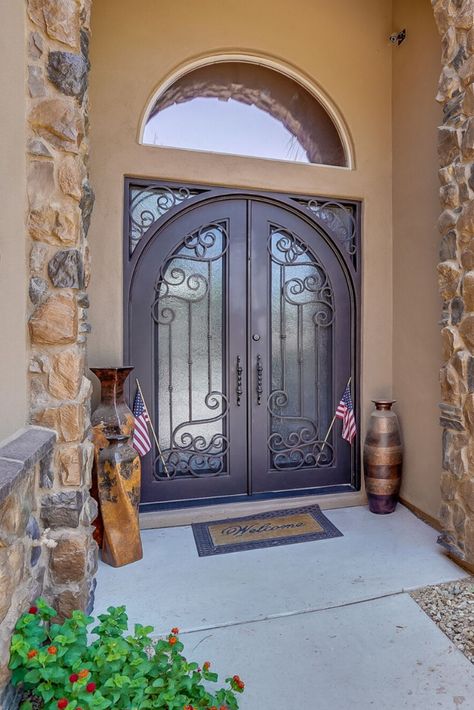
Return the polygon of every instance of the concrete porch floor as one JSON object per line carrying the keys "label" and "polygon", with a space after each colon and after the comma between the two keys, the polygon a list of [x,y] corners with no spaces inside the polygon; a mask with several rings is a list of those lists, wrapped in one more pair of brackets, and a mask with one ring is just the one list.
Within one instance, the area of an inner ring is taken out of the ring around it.
{"label": "concrete porch floor", "polygon": [[450,708],[474,708],[474,668],[405,592],[416,588],[466,577],[464,572],[447,558],[436,544],[436,532],[400,506],[392,516],[374,516],[364,507],[325,511],[327,516],[341,531],[345,537],[287,546],[199,558],[190,527],[143,531],[144,559],[120,570],[100,564],[94,614],[101,613],[110,605],[126,604],[131,624],[138,622],[154,625],[158,636],[179,625],[187,656],[198,661],[211,660],[222,678],[237,672],[247,683],[247,690],[241,700],[241,710],[324,710],[382,710]]}

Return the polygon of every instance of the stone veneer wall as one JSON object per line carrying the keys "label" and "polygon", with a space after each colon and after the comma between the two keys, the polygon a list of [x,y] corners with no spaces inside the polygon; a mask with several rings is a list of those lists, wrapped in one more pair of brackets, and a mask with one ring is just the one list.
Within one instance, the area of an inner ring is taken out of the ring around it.
{"label": "stone veneer wall", "polygon": [[439,222],[442,238],[438,270],[440,291],[443,299],[442,325],[443,365],[441,371],[441,422],[443,429],[443,457],[441,522],[444,529],[439,540],[456,558],[470,566],[474,564],[474,25],[474,0],[432,0],[435,17],[442,39],[442,69],[437,100],[443,104],[444,122],[439,129],[440,195],[443,210]]}
{"label": "stone veneer wall", "polygon": [[[77,554],[71,556],[70,567],[64,565],[64,543],[61,539],[61,533],[46,532],[41,513],[43,501],[48,498],[48,490],[52,475],[51,466],[56,435],[53,431],[30,426],[0,446],[0,708],[11,705],[2,692],[9,678],[8,663],[11,634],[19,615],[29,607],[34,599],[59,582],[65,583],[65,574],[69,581],[76,575],[80,564],[85,565],[84,557],[79,561]],[[55,541],[50,542],[55,536],[61,542],[54,548]],[[43,544],[46,537],[49,543]]]}
{"label": "stone veneer wall", "polygon": [[89,269],[87,236],[93,203],[93,193],[88,180],[88,56],[91,0],[24,0],[27,17],[26,51],[28,56],[27,91],[29,96],[27,122],[27,191],[28,203],[27,228],[30,247],[30,273],[29,294],[31,305],[29,320],[31,355],[29,370],[31,401],[31,422],[57,431],[57,439],[50,476],[41,484],[50,491],[42,499],[40,516],[43,524],[53,530],[59,545],[52,557],[47,592],[49,600],[61,615],[67,615],[72,609],[88,607],[93,591],[93,579],[97,562],[97,549],[91,535],[91,523],[96,514],[96,505],[89,493],[93,447],[87,436],[90,425],[91,384],[85,376],[85,347],[89,326],[87,322]]}

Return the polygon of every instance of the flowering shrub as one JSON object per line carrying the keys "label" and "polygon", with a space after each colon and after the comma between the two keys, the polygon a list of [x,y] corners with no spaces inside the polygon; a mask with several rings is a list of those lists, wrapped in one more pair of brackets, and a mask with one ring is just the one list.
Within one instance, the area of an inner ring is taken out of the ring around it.
{"label": "flowering shrub", "polygon": [[237,694],[244,692],[244,684],[237,674],[226,680],[226,687],[216,691],[210,689],[212,683],[217,683],[219,677],[211,671],[211,665],[208,660],[199,667],[197,663],[188,662],[182,654],[183,646],[179,638],[179,629],[173,628],[167,638],[156,641],[150,637],[154,627],[137,624],[133,635],[127,635],[128,623],[125,607],[110,607],[107,613],[98,617],[100,623],[91,631],[98,636],[94,641],[88,641],[87,628],[94,620],[77,610],[61,624],[53,623],[56,612],[40,598],[17,622],[11,643],[10,668],[12,672],[12,683],[22,688],[31,699],[22,701],[21,710],[31,710],[40,701],[44,710],[100,710],[111,707],[132,710],[151,708],[166,710],[238,710]]}

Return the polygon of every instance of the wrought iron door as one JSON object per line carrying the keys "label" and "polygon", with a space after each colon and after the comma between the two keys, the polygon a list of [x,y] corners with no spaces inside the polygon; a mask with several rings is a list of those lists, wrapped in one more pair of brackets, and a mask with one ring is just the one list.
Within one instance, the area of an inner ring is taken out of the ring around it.
{"label": "wrought iron door", "polygon": [[143,460],[143,503],[199,499],[350,485],[353,480],[354,457],[348,444],[333,433],[323,449],[322,443],[348,377],[354,373],[354,309],[348,265],[351,255],[346,260],[326,236],[322,219],[308,219],[298,210],[269,199],[235,195],[213,200],[197,199],[193,205],[190,198],[178,200],[164,224],[151,220],[142,237],[135,232],[126,292],[126,350],[148,400],[162,449],[162,458],[156,448]]}

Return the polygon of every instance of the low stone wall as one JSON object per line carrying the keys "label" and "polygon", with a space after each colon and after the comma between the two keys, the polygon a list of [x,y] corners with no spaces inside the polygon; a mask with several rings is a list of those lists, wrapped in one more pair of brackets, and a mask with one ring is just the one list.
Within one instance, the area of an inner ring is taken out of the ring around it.
{"label": "low stone wall", "polygon": [[[11,699],[6,697],[9,674],[8,666],[10,638],[18,616],[27,609],[37,596],[42,595],[52,604],[66,612],[76,605],[76,599],[83,597],[82,607],[86,607],[90,596],[89,581],[95,571],[95,556],[86,557],[87,546],[82,538],[84,533],[78,528],[82,513],[82,501],[78,500],[79,494],[50,493],[53,480],[52,461],[57,434],[52,430],[32,426],[22,430],[0,446],[0,708],[10,707]],[[75,522],[76,530],[71,529]]]}

